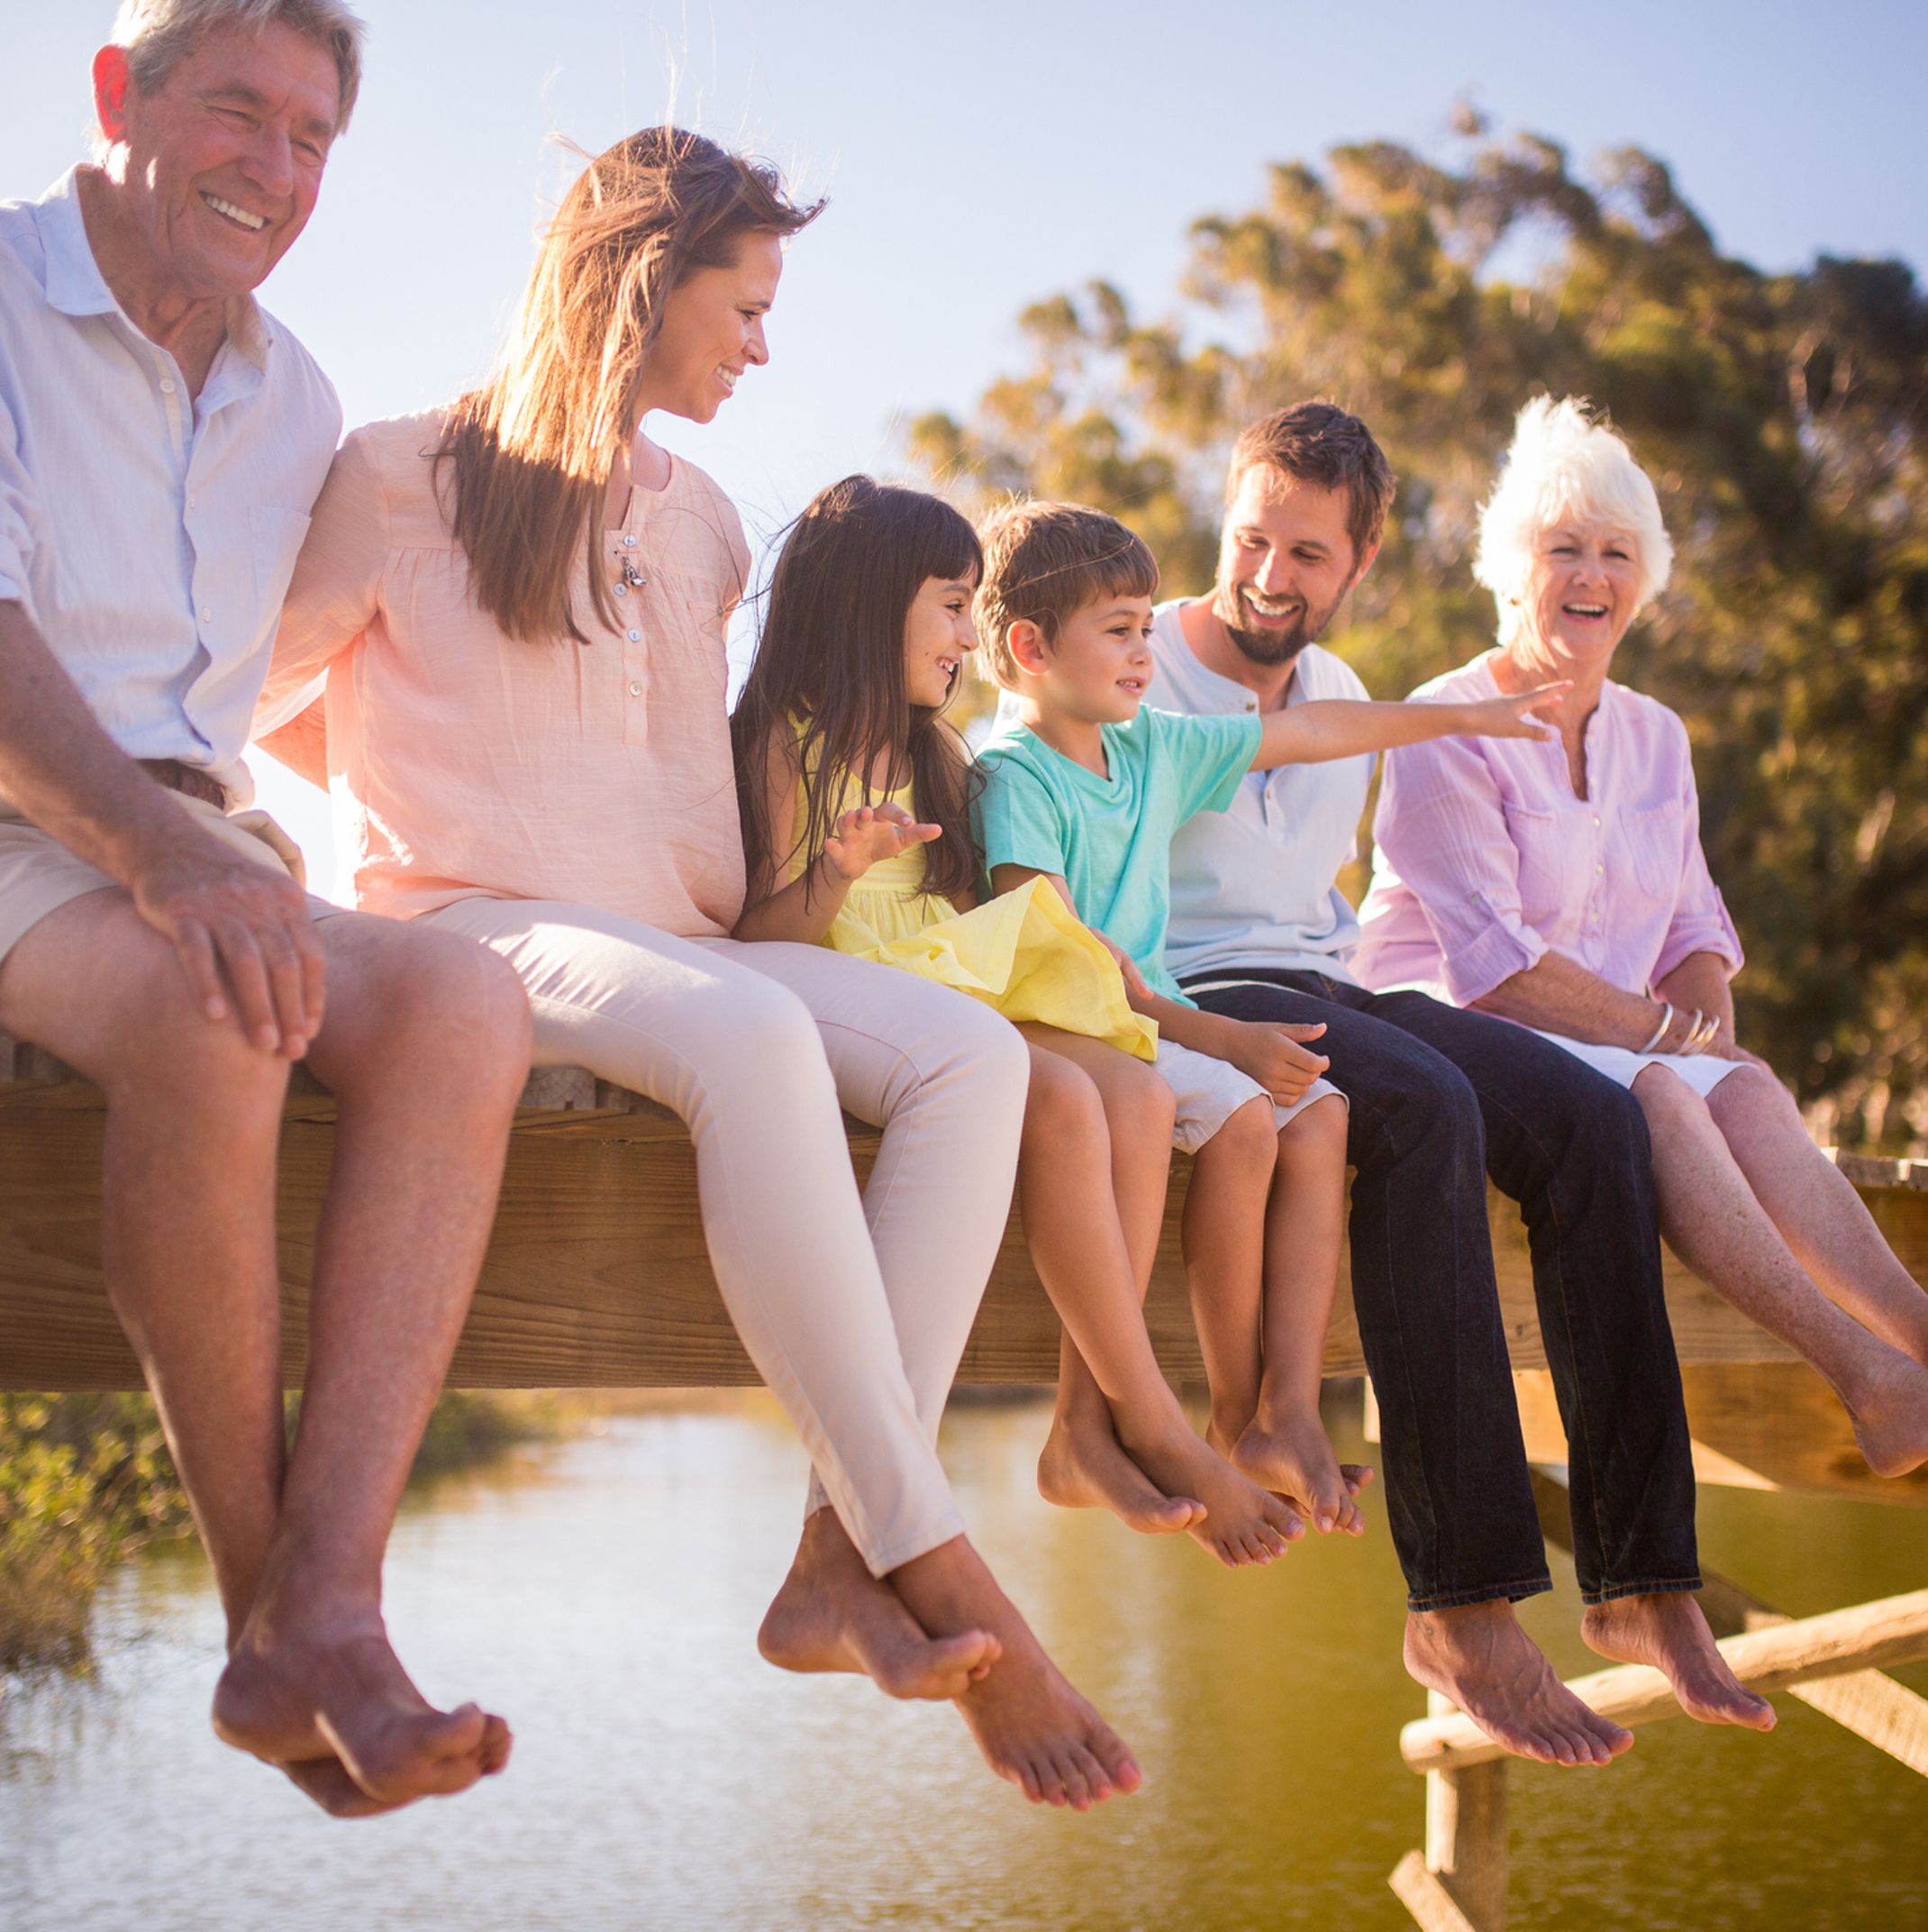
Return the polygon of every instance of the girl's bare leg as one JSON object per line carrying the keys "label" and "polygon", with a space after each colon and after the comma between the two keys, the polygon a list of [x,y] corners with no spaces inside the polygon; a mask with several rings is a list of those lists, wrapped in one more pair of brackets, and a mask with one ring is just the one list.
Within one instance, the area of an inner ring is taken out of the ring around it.
{"label": "girl's bare leg", "polygon": [[[1078,1358],[1041,1463],[1040,1486],[1050,1500],[1072,1501],[1088,1497],[1150,1529],[1186,1528],[1229,1565],[1269,1561],[1296,1527],[1287,1511],[1199,1439],[1160,1371],[1144,1327],[1141,1301],[1160,1221],[1170,1134],[1170,1090],[1152,1070],[1100,1042],[1029,1026],[1033,1061],[1019,1168],[1024,1226],[1034,1264],[1065,1324],[1068,1352]],[[1141,1247],[1134,1257],[1120,1211],[1128,1210]]]}
{"label": "girl's bare leg", "polygon": [[[1853,1419],[1857,1439],[1871,1468],[1880,1475],[1901,1475],[1928,1459],[1928,1371],[1914,1357],[1863,1326],[1817,1288],[1758,1198],[1706,1102],[1666,1068],[1648,1067],[1636,1078],[1632,1089],[1649,1118],[1663,1235],[1683,1262],[1734,1307],[1800,1353],[1829,1381]],[[1752,1137],[1744,1126],[1736,1128],[1751,1158],[1760,1158]],[[1769,1189],[1787,1205],[1778,1189],[1798,1187],[1770,1176]],[[1746,1077],[1744,1068],[1722,1085]]]}
{"label": "girl's bare leg", "polygon": [[1339,1463],[1321,1420],[1318,1405],[1326,1337],[1343,1236],[1344,1188],[1348,1111],[1343,1098],[1330,1095],[1315,1100],[1278,1130],[1275,1176],[1266,1219],[1262,1379],[1254,1412],[1234,1435],[1239,1418],[1214,1407],[1214,1418],[1233,1443],[1232,1461],[1265,1488],[1295,1499],[1318,1531],[1363,1534],[1363,1517],[1353,1499],[1372,1472]]}

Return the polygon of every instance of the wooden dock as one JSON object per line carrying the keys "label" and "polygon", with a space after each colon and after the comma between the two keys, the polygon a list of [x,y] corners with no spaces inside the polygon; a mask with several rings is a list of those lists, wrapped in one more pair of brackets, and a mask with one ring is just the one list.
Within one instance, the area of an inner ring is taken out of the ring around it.
{"label": "wooden dock", "polygon": [[[681,1122],[654,1103],[570,1068],[532,1073],[511,1141],[495,1235],[449,1379],[459,1388],[727,1387],[758,1380],[730,1323],[710,1270],[696,1191],[693,1149]],[[0,1037],[0,1389],[138,1390],[141,1373],[105,1297],[99,1255],[100,1157],[105,1107],[101,1092],[41,1052]],[[1866,1471],[1840,1405],[1814,1372],[1668,1257],[1667,1294],[1703,1479],[1928,1501],[1928,1474],[1885,1482]],[[298,1071],[281,1132],[277,1212],[284,1303],[284,1370],[290,1388],[302,1381],[314,1228],[332,1157],[334,1103]],[[1047,1383],[1055,1381],[1059,1325],[1028,1261],[1014,1208],[959,1373],[964,1383]],[[1565,1461],[1533,1300],[1524,1229],[1512,1203],[1489,1192],[1496,1272],[1531,1456],[1548,1463]],[[1178,1233],[1190,1162],[1178,1155],[1146,1316],[1166,1375],[1179,1385],[1205,1379],[1185,1290]],[[1928,1165],[1842,1159],[1890,1241],[1918,1279],[1928,1279]],[[1360,1375],[1365,1366],[1343,1269],[1325,1353],[1328,1375]],[[847,1121],[850,1152],[859,1179],[877,1154],[878,1130]]]}
{"label": "wooden dock", "polygon": [[[513,1132],[494,1235],[449,1381],[468,1388],[712,1387],[755,1382],[708,1267],[690,1141],[681,1122],[656,1104],[573,1068],[533,1072]],[[107,1302],[99,1263],[103,1095],[44,1053],[0,1035],[0,1390],[138,1390],[140,1371]],[[1667,1256],[1666,1288],[1700,1481],[1827,1492],[1890,1502],[1928,1503],[1928,1469],[1888,1481],[1867,1471],[1842,1408],[1819,1376]],[[1702,1601],[1739,1675],[1763,1689],[1784,1687],[1912,1768],[1928,1774],[1928,1702],[1884,1674],[1884,1665],[1928,1656],[1928,1590],[1793,1623],[1723,1579],[1710,1577]],[[1502,1932],[1506,1896],[1506,1768],[1503,1753],[1437,1700],[1432,1716],[1405,1727],[1400,1749],[1427,1784],[1425,1849],[1404,1857],[1388,1882],[1426,1932]],[[1524,1229],[1513,1205],[1488,1189],[1496,1266],[1523,1431],[1548,1541],[1571,1548],[1562,1477],[1567,1453],[1537,1322]],[[305,1365],[314,1230],[333,1155],[333,1100],[297,1069],[281,1128],[277,1211],[286,1381],[298,1387]],[[959,1378],[967,1384],[1054,1382],[1060,1328],[1027,1256],[1014,1206]],[[1179,1386],[1205,1380],[1186,1295],[1178,1231],[1191,1163],[1178,1156],[1146,1312],[1164,1372]],[[1836,1157],[1915,1279],[1928,1280],[1928,1164],[1843,1157]],[[1678,1713],[1656,1672],[1623,1667],[1577,1681],[1578,1693],[1630,1726]],[[1365,1367],[1344,1269],[1325,1348],[1328,1376],[1359,1376]],[[860,1180],[877,1156],[878,1130],[847,1119],[850,1159]]]}

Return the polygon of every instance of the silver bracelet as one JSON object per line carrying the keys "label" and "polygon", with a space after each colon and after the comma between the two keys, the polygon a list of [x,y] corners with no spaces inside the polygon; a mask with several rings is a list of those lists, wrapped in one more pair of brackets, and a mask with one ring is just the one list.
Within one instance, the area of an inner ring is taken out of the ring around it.
{"label": "silver bracelet", "polygon": [[1672,1025],[1675,1016],[1675,1009],[1670,1002],[1666,1004],[1662,1018],[1650,1039],[1643,1047],[1637,1051],[1643,1056],[1653,1053]]}
{"label": "silver bracelet", "polygon": [[1705,1016],[1696,1008],[1695,1015],[1695,1023],[1678,1052],[1684,1056],[1696,1056],[1705,1053],[1716,1038],[1719,1029],[1718,1016]]}

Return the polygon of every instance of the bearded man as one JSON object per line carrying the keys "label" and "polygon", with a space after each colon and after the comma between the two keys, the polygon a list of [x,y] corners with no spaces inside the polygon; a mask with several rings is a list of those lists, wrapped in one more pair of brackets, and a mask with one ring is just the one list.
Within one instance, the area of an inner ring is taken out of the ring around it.
{"label": "bearded man", "polygon": [[[242,755],[291,569],[341,424],[334,391],[298,342],[250,295],[304,229],[359,87],[360,23],[339,0],[128,0],[93,67],[100,162],[75,169],[37,202],[0,203],[0,1025],[76,1066],[106,1095],[102,1253],[108,1290],[152,1390],[225,1607],[230,1650],[214,1714],[225,1741],[279,1766],[331,1813],[362,1814],[466,1788],[506,1762],[508,1728],[474,1706],[432,1709],[389,1649],[379,1608],[382,1553],[416,1444],[448,1365],[487,1244],[514,1107],[528,1065],[528,1007],[512,971],[478,945],[341,909],[303,893],[294,848],[251,803]],[[282,1405],[275,1157],[290,1064],[305,1058],[337,1100],[334,1164],[314,1241],[307,1389],[291,1450]]]}
{"label": "bearded man", "polygon": [[[1365,807],[1372,760],[1357,759],[1250,773],[1227,812],[1197,814],[1173,842],[1167,963],[1201,1008],[1278,1028],[1269,1086],[1286,1102],[1327,1069],[1350,1100],[1351,1277],[1365,1353],[1378,1403],[1391,1526],[1409,1589],[1406,1667],[1513,1752],[1551,1763],[1604,1763],[1632,1740],[1569,1692],[1514,1618],[1512,1602],[1551,1588],[1511,1381],[1485,1207],[1487,1176],[1521,1205],[1529,1232],[1541,1325],[1569,1437],[1576,1563],[1586,1603],[1585,1640],[1603,1656],[1661,1668],[1687,1712],[1705,1721],[1770,1727],[1772,1709],[1737,1683],[1719,1655],[1699,1608],[1690,1444],[1661,1282],[1656,1198],[1642,1109],[1625,1090],[1524,1028],[1408,992],[1369,993],[1347,970],[1360,928],[1336,882]],[[1314,642],[1375,559],[1395,489],[1391,469],[1364,424],[1330,404],[1313,401],[1251,424],[1232,451],[1216,585],[1209,597],[1165,603],[1155,612],[1153,703],[1181,713],[1263,713],[1313,699],[1367,697],[1354,672]]]}

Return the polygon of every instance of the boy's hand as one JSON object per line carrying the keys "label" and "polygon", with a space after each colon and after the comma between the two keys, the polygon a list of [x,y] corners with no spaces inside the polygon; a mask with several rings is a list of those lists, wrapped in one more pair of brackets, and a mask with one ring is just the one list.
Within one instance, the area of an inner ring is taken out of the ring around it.
{"label": "boy's hand", "polygon": [[1127,991],[1148,998],[1152,997],[1134,961],[1103,932],[1089,928],[1104,948],[1113,958],[1119,967]]}
{"label": "boy's hand", "polygon": [[1298,1043],[1316,1040],[1327,1030],[1324,1024],[1271,1023],[1229,1020],[1226,1025],[1235,1030],[1228,1034],[1228,1049],[1222,1056],[1265,1087],[1278,1105],[1290,1106],[1301,1098],[1313,1081],[1328,1070],[1330,1059],[1311,1052]]}
{"label": "boy's hand", "polygon": [[1455,735],[1525,738],[1546,742],[1558,734],[1543,722],[1570,686],[1570,680],[1562,680],[1525,693],[1461,704],[1453,707],[1465,720],[1453,727]]}
{"label": "boy's hand", "polygon": [[890,802],[875,807],[863,807],[842,814],[838,820],[835,831],[825,842],[823,857],[828,868],[847,883],[854,882],[873,865],[896,856],[918,844],[931,843],[942,835],[941,825],[915,823],[903,807]]}

